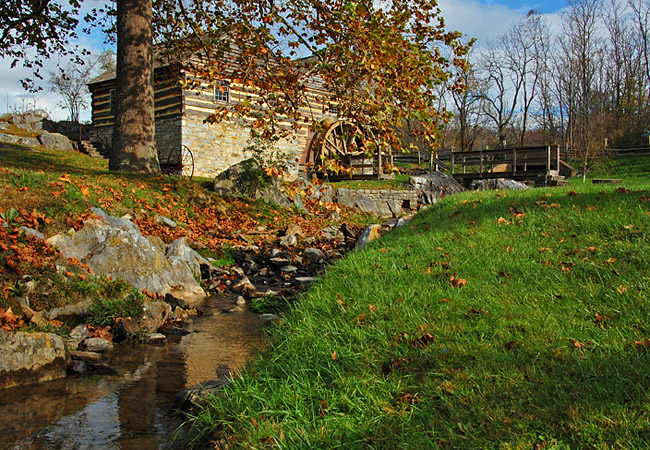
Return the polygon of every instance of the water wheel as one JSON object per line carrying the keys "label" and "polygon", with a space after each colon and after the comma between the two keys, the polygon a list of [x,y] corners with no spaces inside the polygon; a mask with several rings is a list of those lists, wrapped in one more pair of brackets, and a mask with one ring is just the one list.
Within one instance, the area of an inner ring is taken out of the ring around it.
{"label": "water wheel", "polygon": [[367,154],[366,137],[362,129],[354,123],[340,120],[333,123],[323,132],[318,133],[312,141],[307,161],[324,172],[337,175],[345,174],[351,177],[358,175],[367,175],[373,173],[373,158]]}

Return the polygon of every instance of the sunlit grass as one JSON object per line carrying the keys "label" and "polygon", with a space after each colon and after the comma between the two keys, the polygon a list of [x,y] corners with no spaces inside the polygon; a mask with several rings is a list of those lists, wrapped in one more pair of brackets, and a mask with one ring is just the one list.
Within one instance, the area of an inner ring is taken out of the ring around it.
{"label": "sunlit grass", "polygon": [[[650,447],[649,397],[650,325],[647,319],[650,306],[650,183],[644,183],[642,169],[621,185],[574,184],[568,187],[458,194],[425,211],[410,223],[333,266],[322,280],[292,308],[272,334],[272,347],[192,419],[198,440],[211,439],[221,448],[338,448],[640,449]],[[625,179],[626,173],[611,171],[616,177]],[[629,166],[642,167],[640,160]]]}

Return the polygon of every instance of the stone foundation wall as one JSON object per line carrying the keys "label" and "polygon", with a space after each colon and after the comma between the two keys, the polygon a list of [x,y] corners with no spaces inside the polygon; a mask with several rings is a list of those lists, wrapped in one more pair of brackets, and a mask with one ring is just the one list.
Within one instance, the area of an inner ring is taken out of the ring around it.
{"label": "stone foundation wall", "polygon": [[370,190],[366,189],[354,190],[343,188],[336,189],[336,201],[341,204],[357,208],[364,212],[371,213],[383,218],[399,217],[400,215],[417,210],[418,204],[418,195],[417,191],[405,190]]}
{"label": "stone foundation wall", "polygon": [[[229,167],[243,160],[251,157],[250,152],[244,152],[245,148],[250,147],[250,128],[242,124],[226,121],[219,123],[204,123],[202,116],[186,114],[183,118],[181,115],[156,119],[156,144],[159,151],[161,164],[177,164],[183,146],[188,146],[194,158],[194,175],[212,178]],[[300,140],[294,135],[279,141],[273,149],[274,154],[282,154],[287,162],[289,179],[294,178],[298,173],[298,163],[302,155],[303,150]],[[93,142],[99,142],[106,148],[111,148],[112,142],[113,126],[94,128],[92,138]]]}
{"label": "stone foundation wall", "polygon": [[180,163],[179,159],[181,154],[182,142],[181,128],[182,120],[180,116],[158,118],[155,122],[155,140],[156,146],[159,152],[159,157],[161,165],[170,164],[176,164]]}
{"label": "stone foundation wall", "polygon": [[[206,177],[213,177],[233,165],[252,156],[244,150],[250,146],[250,128],[242,124],[232,122],[204,123],[202,116],[186,115],[181,119],[182,127],[182,145],[188,146],[194,157],[194,175]],[[289,172],[295,176],[298,169],[298,161],[301,157],[302,151],[298,144],[298,140],[294,136],[280,140],[276,145],[274,151],[281,154],[285,154],[289,166]]]}

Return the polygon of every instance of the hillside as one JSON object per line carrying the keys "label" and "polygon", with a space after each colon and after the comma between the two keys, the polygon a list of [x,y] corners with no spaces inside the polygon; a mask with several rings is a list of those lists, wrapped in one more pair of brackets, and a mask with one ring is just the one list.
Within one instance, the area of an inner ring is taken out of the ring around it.
{"label": "hillside", "polygon": [[[302,201],[309,212],[278,208],[268,203],[243,199],[224,200],[210,191],[211,179],[187,180],[168,176],[109,172],[107,161],[92,158],[76,152],[62,152],[0,143],[0,222],[8,222],[8,227],[0,229],[0,310],[16,305],[15,298],[25,294],[25,283],[31,279],[47,281],[41,285],[57,285],[52,294],[30,296],[32,306],[36,311],[63,305],[78,300],[77,291],[104,290],[102,286],[89,287],[93,280],[78,279],[56,272],[57,252],[44,242],[27,238],[18,227],[25,226],[36,230],[46,237],[81,226],[91,207],[99,206],[108,213],[119,217],[127,213],[144,234],[157,237],[167,244],[180,237],[186,237],[193,247],[205,257],[213,258],[215,266],[233,264],[230,251],[234,246],[255,244],[262,248],[270,247],[290,224],[298,226],[306,236],[313,235],[326,226],[340,227],[343,222],[358,233],[371,218],[352,215],[350,210],[335,205],[306,199]],[[173,220],[179,226],[171,227],[164,224],[160,216]],[[328,242],[322,242],[323,249],[327,250]],[[18,329],[15,323],[6,328]]]}
{"label": "hillside", "polygon": [[211,440],[216,448],[488,448],[498,449],[647,448],[650,444],[649,401],[650,328],[648,324],[650,259],[650,190],[648,158],[602,165],[596,176],[624,178],[622,185],[583,184],[576,179],[568,187],[458,194],[419,214],[414,221],[338,262],[290,311],[272,332],[272,347],[199,411],[191,422],[199,443]]}

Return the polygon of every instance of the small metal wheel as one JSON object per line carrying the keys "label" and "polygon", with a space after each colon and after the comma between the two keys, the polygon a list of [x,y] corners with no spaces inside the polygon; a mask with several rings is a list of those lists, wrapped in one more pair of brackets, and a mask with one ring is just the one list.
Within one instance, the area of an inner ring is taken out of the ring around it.
{"label": "small metal wheel", "polygon": [[183,177],[191,180],[193,176],[194,172],[194,158],[192,153],[187,146],[183,145],[181,152],[181,171],[180,175]]}

